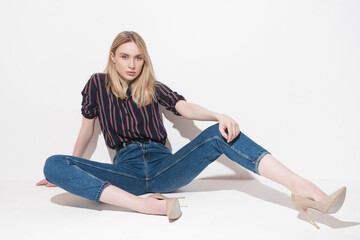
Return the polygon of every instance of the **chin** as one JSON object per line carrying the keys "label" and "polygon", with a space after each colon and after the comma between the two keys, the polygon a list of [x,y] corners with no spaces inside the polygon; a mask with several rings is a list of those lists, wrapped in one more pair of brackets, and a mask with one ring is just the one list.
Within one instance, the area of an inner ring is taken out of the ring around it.
{"label": "chin", "polygon": [[138,78],[136,77],[132,77],[134,78],[127,78],[126,80],[133,82],[134,81]]}
{"label": "chin", "polygon": [[127,78],[128,81],[134,81],[140,76],[133,76],[135,77]]}
{"label": "chin", "polygon": [[126,80],[127,81],[132,81],[136,79],[138,77],[133,76],[135,77],[128,76],[126,75],[127,76],[122,76],[120,75],[122,79]]}

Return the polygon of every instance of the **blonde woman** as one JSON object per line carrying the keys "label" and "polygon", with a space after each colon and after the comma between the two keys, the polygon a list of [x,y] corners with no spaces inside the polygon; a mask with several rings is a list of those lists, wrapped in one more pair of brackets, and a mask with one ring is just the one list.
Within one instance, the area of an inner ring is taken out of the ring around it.
{"label": "blonde woman", "polygon": [[[202,171],[222,154],[251,171],[285,186],[291,191],[294,206],[309,217],[310,221],[317,227],[307,214],[307,208],[314,208],[326,213],[333,213],[339,210],[344,201],[346,188],[341,188],[329,196],[312,183],[291,171],[276,159],[271,154],[240,131],[239,124],[229,116],[208,110],[196,104],[187,102],[184,97],[155,79],[152,64],[144,41],[136,32],[125,31],[118,34],[112,44],[105,73],[97,73],[92,75],[83,90],[82,110],[83,122],[72,155],[56,155],[48,158],[44,167],[45,178],[36,185],[58,186],[69,192],[97,202],[101,202],[123,207],[147,214],[167,215],[171,222],[182,216],[178,198],[168,198],[160,194],[174,191],[188,184]],[[165,145],[167,134],[157,107],[159,103],[175,114],[193,120],[218,122],[205,130],[173,155]],[[93,135],[95,118],[98,118],[107,146],[117,151],[111,164],[87,160],[82,158]],[[146,198],[137,196],[146,193],[155,193]]]}

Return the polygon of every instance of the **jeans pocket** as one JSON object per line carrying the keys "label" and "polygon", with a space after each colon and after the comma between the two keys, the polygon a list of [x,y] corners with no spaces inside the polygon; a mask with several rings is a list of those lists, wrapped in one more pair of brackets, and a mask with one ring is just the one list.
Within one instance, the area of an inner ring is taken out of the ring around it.
{"label": "jeans pocket", "polygon": [[116,153],[113,159],[113,164],[116,165],[117,165],[129,158],[132,158],[135,153],[136,156],[136,151],[139,150],[137,144],[131,144],[122,148],[118,151]]}
{"label": "jeans pocket", "polygon": [[122,153],[124,150],[124,148],[121,149],[115,153],[114,158],[113,156],[113,161],[112,161],[114,165],[117,165],[119,162],[119,158]]}

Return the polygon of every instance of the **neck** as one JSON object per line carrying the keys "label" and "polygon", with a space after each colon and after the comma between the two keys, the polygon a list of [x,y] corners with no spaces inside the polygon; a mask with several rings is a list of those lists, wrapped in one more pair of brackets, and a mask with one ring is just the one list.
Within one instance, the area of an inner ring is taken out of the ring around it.
{"label": "neck", "polygon": [[120,79],[120,83],[124,90],[126,93],[126,91],[131,83],[131,81],[121,80]]}

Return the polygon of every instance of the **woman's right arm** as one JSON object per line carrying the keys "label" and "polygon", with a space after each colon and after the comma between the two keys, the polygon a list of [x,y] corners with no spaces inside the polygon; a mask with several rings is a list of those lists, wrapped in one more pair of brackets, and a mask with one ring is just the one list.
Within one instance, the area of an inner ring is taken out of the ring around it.
{"label": "woman's right arm", "polygon": [[[72,155],[76,157],[83,157],[83,156],[88,145],[91,140],[92,136],[93,136],[95,123],[95,118],[91,119],[86,119],[88,118],[83,117],[82,124],[80,130]],[[35,185],[38,186],[44,185],[48,187],[53,187],[57,186],[49,182],[45,179],[42,180]]]}

